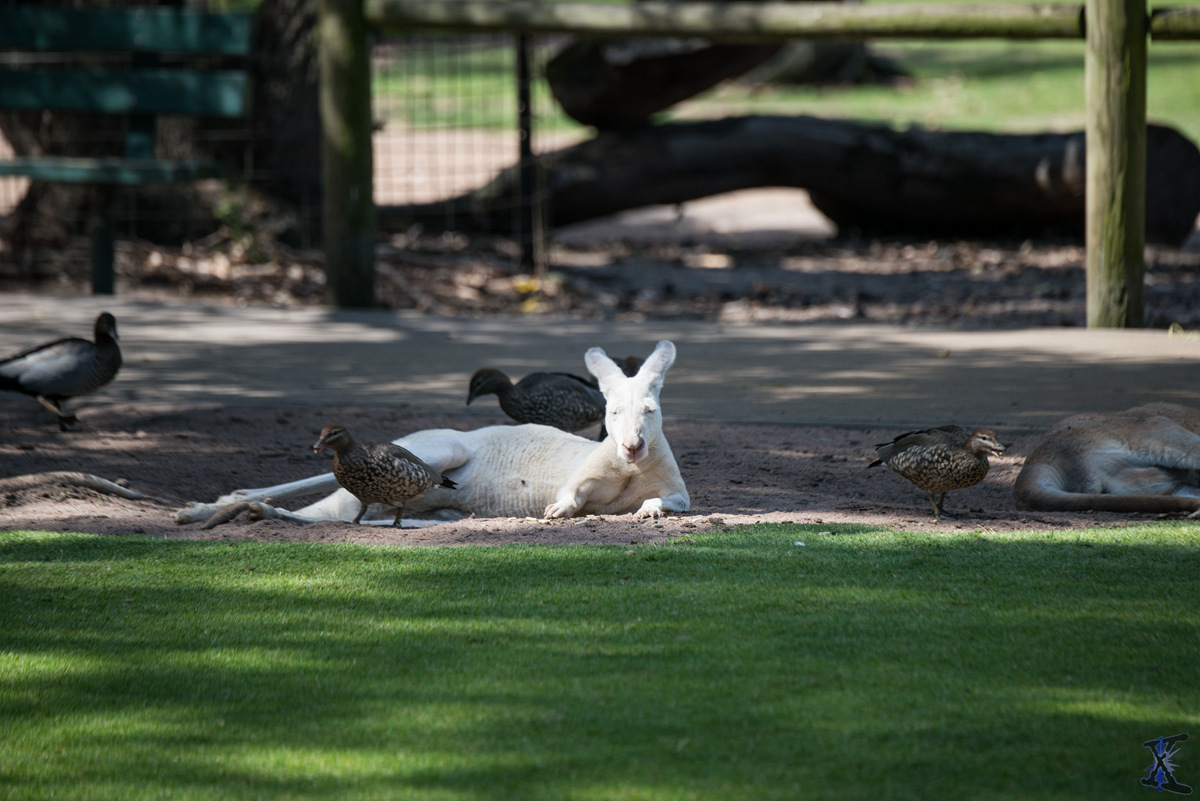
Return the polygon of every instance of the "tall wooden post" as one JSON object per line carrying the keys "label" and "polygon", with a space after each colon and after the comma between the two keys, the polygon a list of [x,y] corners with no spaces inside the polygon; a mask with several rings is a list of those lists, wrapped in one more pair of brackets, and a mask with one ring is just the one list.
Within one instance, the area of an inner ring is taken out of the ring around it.
{"label": "tall wooden post", "polygon": [[520,263],[523,270],[530,273],[540,272],[536,249],[535,220],[536,168],[532,148],[532,137],[533,133],[531,84],[532,80],[529,57],[529,36],[519,33],[516,37],[516,72],[518,95],[517,99],[519,144],[518,151],[518,182],[519,186],[518,217],[518,239],[520,246]]}
{"label": "tall wooden post", "polygon": [[1145,239],[1147,0],[1086,0],[1086,22],[1086,223],[1087,323],[1089,327],[1142,327],[1144,323],[1144,244]]}
{"label": "tall wooden post", "polygon": [[319,42],[320,64],[320,107],[322,134],[323,216],[322,244],[326,255],[327,296],[330,302],[339,307],[374,307],[374,250],[376,226],[373,186],[372,131],[369,38],[361,0],[320,0]]}

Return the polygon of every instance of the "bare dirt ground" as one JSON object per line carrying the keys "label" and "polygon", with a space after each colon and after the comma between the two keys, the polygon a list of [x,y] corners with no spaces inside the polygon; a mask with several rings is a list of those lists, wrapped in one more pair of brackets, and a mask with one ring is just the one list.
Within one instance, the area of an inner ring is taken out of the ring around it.
{"label": "bare dirt ground", "polygon": [[[191,501],[211,501],[234,488],[271,485],[325,472],[330,464],[309,450],[322,424],[337,419],[349,425],[362,440],[389,439],[420,428],[478,426],[480,418],[431,417],[402,405],[392,409],[149,409],[107,404],[102,391],[79,403],[82,423],[63,434],[35,402],[15,395],[1,399],[0,529],[30,528],[169,538],[284,541],[342,541],[431,545],[481,543],[638,543],[686,540],[694,532],[746,523],[795,521],[833,532],[845,524],[889,526],[896,529],[994,532],[1128,523],[1129,516],[1020,513],[1011,505],[1011,485],[1037,432],[1009,436],[1010,455],[998,460],[983,484],[950,494],[946,509],[959,515],[934,523],[924,494],[884,468],[867,470],[874,444],[889,440],[899,431],[671,423],[667,382],[666,431],[691,494],[692,512],[662,520],[636,521],[627,516],[562,521],[475,519],[402,530],[328,522],[305,526],[241,518],[217,528],[174,524],[173,513]],[[1083,250],[1077,244],[1033,242],[919,242],[836,239],[800,197],[767,191],[648,211],[559,232],[552,244],[547,272],[527,275],[516,266],[509,245],[454,237],[400,236],[379,248],[379,293],[385,305],[443,315],[564,314],[626,322],[667,317],[719,321],[878,322],[970,330],[1085,324]],[[179,251],[121,242],[118,293],[143,299],[189,297],[217,303],[292,305],[320,303],[324,287],[319,255],[278,249],[247,260],[248,244],[219,236]],[[1148,249],[1147,326],[1200,330],[1200,246]],[[129,500],[54,481],[18,489],[8,477],[74,469],[121,481],[149,497]],[[83,275],[64,268],[42,291],[86,292]],[[32,287],[10,274],[4,286]],[[314,497],[283,504],[294,509]]]}
{"label": "bare dirt ground", "polygon": [[[0,424],[8,434],[0,447],[6,476],[75,469],[115,480],[149,497],[132,501],[54,480],[21,489],[0,478],[0,527],[211,540],[308,541],[427,545],[492,544],[638,544],[686,540],[690,534],[742,524],[791,522],[819,526],[815,536],[835,535],[846,525],[884,526],[901,530],[966,530],[985,535],[1020,529],[1051,529],[1129,523],[1130,516],[1023,513],[1013,509],[1010,486],[1035,439],[1033,434],[1008,437],[1012,454],[997,460],[982,484],[950,494],[945,507],[956,516],[935,523],[924,494],[884,468],[868,469],[874,443],[889,440],[897,431],[807,427],[739,426],[668,422],[666,430],[693,501],[691,512],[657,520],[635,520],[630,516],[585,517],[568,520],[473,519],[405,529],[336,523],[300,525],[274,520],[254,521],[245,516],[206,531],[201,524],[176,525],[172,515],[192,500],[211,501],[237,487],[264,486],[327,472],[330,457],[312,455],[311,444],[324,421],[341,419],[364,439],[383,439],[427,427],[465,427],[462,417],[433,417],[406,410],[224,408],[164,410],[88,404],[75,431],[63,434],[35,404],[10,402],[0,407]],[[280,504],[293,509],[317,499],[313,496]]]}

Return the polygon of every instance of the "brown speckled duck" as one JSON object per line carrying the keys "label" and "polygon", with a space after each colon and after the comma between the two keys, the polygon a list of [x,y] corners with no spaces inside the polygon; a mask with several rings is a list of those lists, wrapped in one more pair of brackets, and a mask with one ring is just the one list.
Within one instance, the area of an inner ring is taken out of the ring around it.
{"label": "brown speckled duck", "polygon": [[396,507],[397,511],[393,525],[402,527],[401,519],[406,503],[419,499],[436,487],[457,489],[456,483],[442,475],[406,449],[389,442],[370,442],[359,445],[344,426],[336,424],[324,427],[312,449],[317,453],[327,448],[334,451],[333,472],[339,484],[359,500],[361,508],[353,522],[358,524],[370,504],[376,503]]}
{"label": "brown speckled duck", "polygon": [[945,426],[900,434],[890,442],[876,445],[877,458],[869,467],[883,464],[925,492],[933,508],[935,520],[945,513],[943,506],[946,495],[949,491],[973,486],[983,480],[989,469],[988,456],[1002,456],[1006,449],[998,440],[994,432],[986,429],[971,430],[960,426]]}
{"label": "brown speckled duck", "polygon": [[61,405],[63,401],[90,393],[104,386],[114,378],[122,365],[122,356],[117,340],[117,323],[112,313],[104,312],[98,315],[94,323],[94,342],[78,337],[62,338],[30,348],[0,361],[0,389],[18,392],[35,397],[42,405],[57,415],[60,429],[66,432],[68,424],[76,422],[76,415],[63,411]]}

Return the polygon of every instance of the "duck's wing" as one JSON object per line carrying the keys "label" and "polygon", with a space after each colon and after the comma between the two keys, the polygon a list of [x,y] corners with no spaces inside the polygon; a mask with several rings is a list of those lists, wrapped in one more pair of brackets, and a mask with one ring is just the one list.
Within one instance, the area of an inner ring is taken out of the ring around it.
{"label": "duck's wing", "polygon": [[50,397],[69,397],[95,389],[96,371],[96,348],[92,342],[79,338],[67,338],[26,350],[0,362],[0,377],[5,388]]}

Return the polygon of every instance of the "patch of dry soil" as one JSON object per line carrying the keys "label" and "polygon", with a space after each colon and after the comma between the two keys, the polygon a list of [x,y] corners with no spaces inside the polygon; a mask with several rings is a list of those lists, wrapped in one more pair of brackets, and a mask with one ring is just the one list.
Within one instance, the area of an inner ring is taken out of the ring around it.
{"label": "patch of dry soil", "polygon": [[[949,494],[946,507],[957,516],[935,523],[924,494],[884,468],[868,469],[875,443],[891,440],[897,430],[814,427],[739,426],[667,422],[665,428],[692,498],[691,512],[658,520],[635,520],[630,516],[609,516],[550,521],[527,519],[472,519],[404,529],[327,522],[308,525],[242,518],[207,531],[200,524],[176,525],[172,515],[190,501],[211,501],[235,488],[260,487],[327,472],[330,457],[312,455],[311,446],[324,423],[342,420],[365,440],[391,438],[422,428],[476,426],[480,418],[436,417],[401,408],[387,411],[346,408],[271,410],[252,408],[154,409],[104,405],[100,397],[80,408],[81,424],[65,434],[34,401],[15,397],[0,407],[0,425],[8,434],[0,448],[8,476],[74,469],[117,481],[148,496],[145,500],[129,500],[55,482],[19,489],[0,479],[0,530],[35,529],[209,540],[314,541],[431,545],[526,543],[627,544],[685,541],[689,534],[740,524],[790,522],[815,525],[828,536],[848,524],[891,527],[900,530],[967,530],[987,534],[1022,529],[1038,530],[1129,523],[1135,516],[1028,513],[1015,510],[1010,496],[1012,482],[1035,438],[1017,435],[981,485]],[[316,499],[307,497],[282,504],[292,509]]]}

